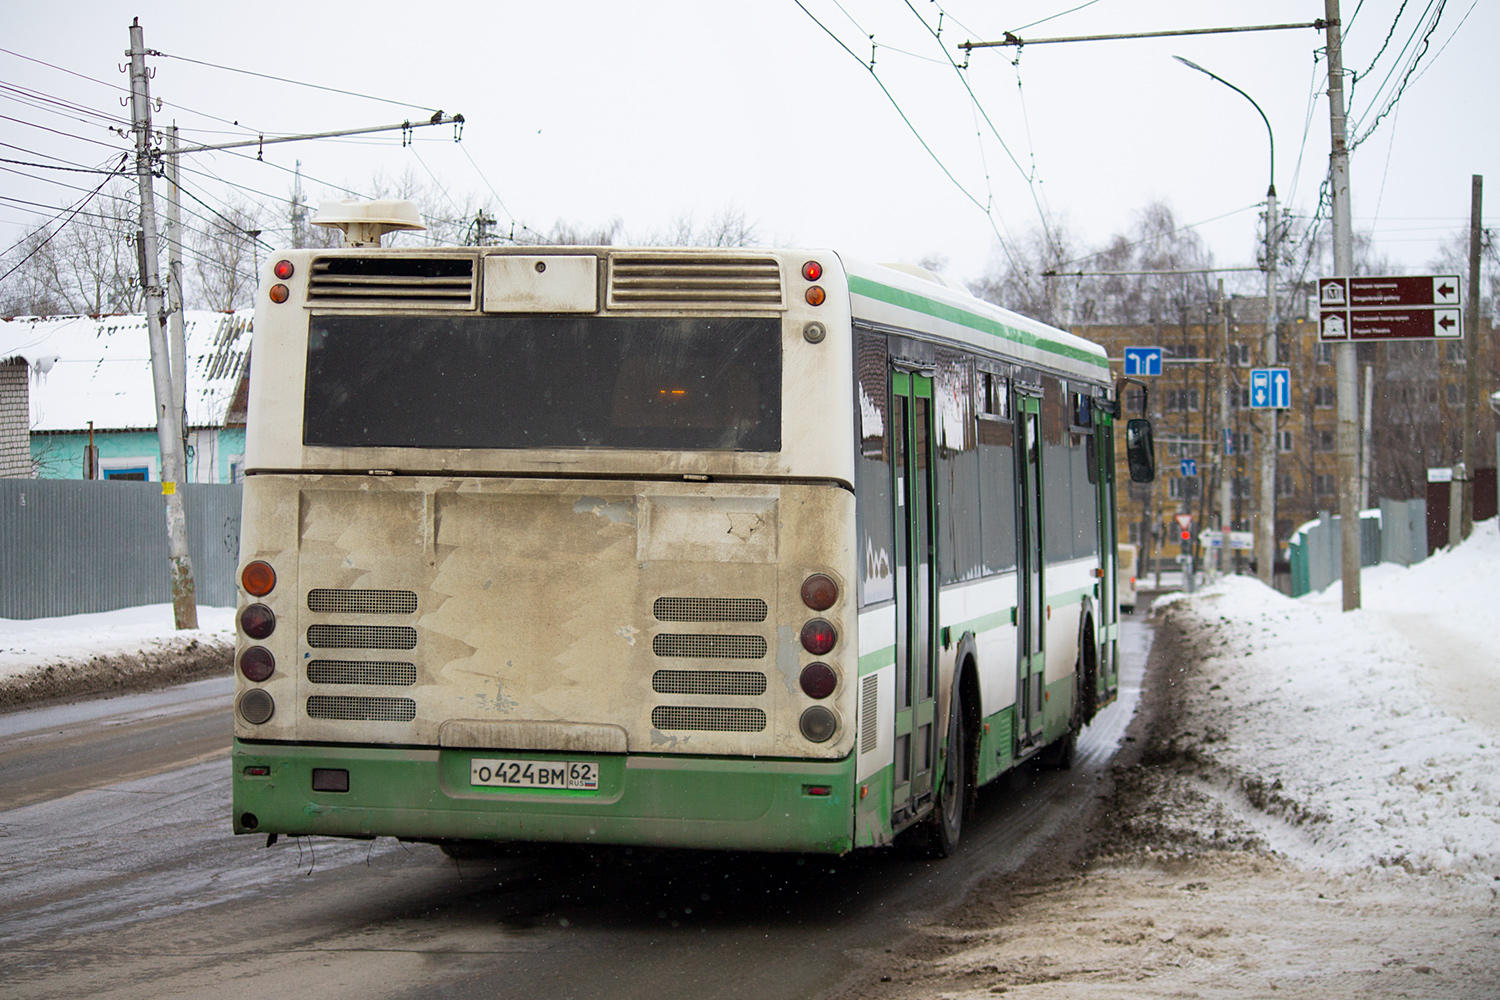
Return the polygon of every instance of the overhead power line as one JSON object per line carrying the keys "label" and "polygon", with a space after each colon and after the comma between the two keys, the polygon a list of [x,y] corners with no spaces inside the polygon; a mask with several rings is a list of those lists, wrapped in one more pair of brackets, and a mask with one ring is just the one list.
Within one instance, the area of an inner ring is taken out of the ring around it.
{"label": "overhead power line", "polygon": [[327,92],[432,112],[440,113],[439,109],[418,105],[412,102],[395,100],[272,75],[223,65],[157,51],[149,51],[148,55],[185,62],[201,66],[270,80]]}

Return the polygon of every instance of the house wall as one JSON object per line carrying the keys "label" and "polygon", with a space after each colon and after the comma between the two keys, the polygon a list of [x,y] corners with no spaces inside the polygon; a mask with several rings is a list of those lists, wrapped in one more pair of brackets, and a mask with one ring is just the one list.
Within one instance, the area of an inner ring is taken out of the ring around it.
{"label": "house wall", "polygon": [[[244,452],[244,428],[209,428],[191,431],[188,437],[188,480],[195,483],[231,484],[232,462]],[[160,481],[160,455],[155,431],[95,431],[94,442],[99,451],[101,478],[108,478],[111,471],[144,467],[149,481]],[[87,432],[37,433],[31,436],[30,463],[35,465],[38,479],[83,479],[85,450],[89,439]]]}
{"label": "house wall", "polygon": [[29,367],[22,359],[14,362],[0,363],[0,478],[30,478],[32,474],[31,457],[28,444],[29,430]]}

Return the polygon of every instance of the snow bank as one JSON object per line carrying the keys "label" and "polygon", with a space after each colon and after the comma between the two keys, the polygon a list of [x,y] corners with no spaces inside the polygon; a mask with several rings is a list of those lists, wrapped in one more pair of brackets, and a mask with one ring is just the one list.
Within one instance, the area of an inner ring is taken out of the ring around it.
{"label": "snow bank", "polygon": [[[1500,534],[1489,520],[1464,545],[1409,568],[1386,566],[1362,575],[1362,609],[1343,613],[1339,587],[1297,601],[1244,577],[1232,577],[1192,597],[1177,598],[1166,606],[1204,659],[1194,667],[1193,704],[1182,724],[1198,728],[1193,749],[1260,818],[1254,825],[1271,848],[1324,868],[1397,867],[1412,871],[1451,871],[1488,880],[1500,875],[1500,735],[1440,705],[1423,683],[1443,683],[1445,665],[1431,663],[1435,652],[1466,662],[1477,689],[1493,700],[1500,687],[1500,656],[1493,641],[1494,602],[1500,599]],[[1438,637],[1434,648],[1420,653],[1405,635],[1415,621],[1424,635]]]}
{"label": "snow bank", "polygon": [[160,648],[166,644],[192,642],[233,645],[235,635],[233,608],[198,607],[199,630],[179,632],[174,629],[172,605],[165,603],[100,613],[28,620],[0,619],[0,681],[50,666],[76,665],[101,657],[138,654]]}

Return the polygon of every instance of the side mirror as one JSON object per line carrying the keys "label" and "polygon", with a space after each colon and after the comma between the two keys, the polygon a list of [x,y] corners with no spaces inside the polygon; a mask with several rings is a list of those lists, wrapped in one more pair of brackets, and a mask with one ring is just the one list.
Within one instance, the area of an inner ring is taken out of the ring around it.
{"label": "side mirror", "polygon": [[1152,482],[1155,478],[1154,446],[1152,426],[1150,420],[1145,418],[1133,418],[1127,421],[1125,436],[1127,457],[1131,480],[1140,483]]}

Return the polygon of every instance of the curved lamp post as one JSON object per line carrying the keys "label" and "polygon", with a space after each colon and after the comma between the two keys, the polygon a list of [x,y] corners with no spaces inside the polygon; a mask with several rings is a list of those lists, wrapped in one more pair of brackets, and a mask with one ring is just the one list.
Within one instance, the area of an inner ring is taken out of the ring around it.
{"label": "curved lamp post", "polygon": [[[1209,70],[1181,56],[1173,56],[1177,61],[1208,76],[1233,90],[1251,103],[1266,125],[1270,147],[1266,218],[1266,289],[1265,354],[1267,367],[1274,366],[1278,360],[1276,299],[1275,288],[1277,273],[1276,248],[1276,192],[1274,182],[1274,136],[1269,120],[1257,102],[1241,89]],[[1257,575],[1264,584],[1273,585],[1276,544],[1275,538],[1277,423],[1278,412],[1274,408],[1269,411],[1270,432],[1262,443],[1261,468],[1261,522],[1256,541]],[[1228,542],[1227,491],[1221,486],[1221,529],[1226,547]],[[1221,404],[1226,402],[1227,378],[1221,381]],[[1227,426],[1227,406],[1223,418]],[[1225,481],[1221,472],[1221,484]]]}

